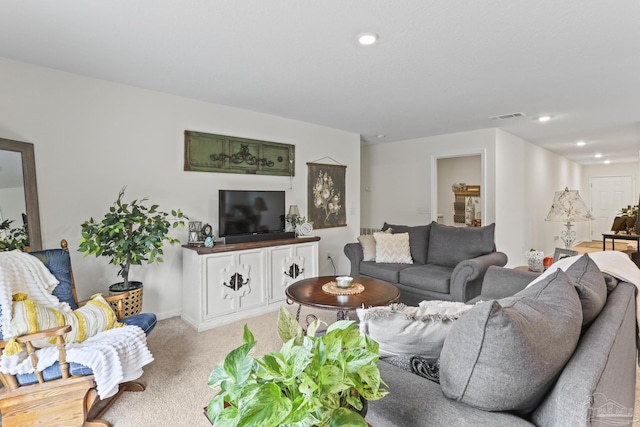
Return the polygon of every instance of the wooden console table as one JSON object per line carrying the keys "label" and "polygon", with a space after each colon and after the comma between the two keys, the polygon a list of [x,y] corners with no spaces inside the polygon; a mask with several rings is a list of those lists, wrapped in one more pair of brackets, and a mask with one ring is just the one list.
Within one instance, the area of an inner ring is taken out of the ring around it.
{"label": "wooden console table", "polygon": [[612,244],[612,250],[615,250],[615,240],[620,240],[635,241],[638,245],[637,251],[631,254],[631,258],[636,264],[640,269],[640,235],[618,234],[603,234],[603,251],[607,250],[606,249],[606,240],[611,238]]}

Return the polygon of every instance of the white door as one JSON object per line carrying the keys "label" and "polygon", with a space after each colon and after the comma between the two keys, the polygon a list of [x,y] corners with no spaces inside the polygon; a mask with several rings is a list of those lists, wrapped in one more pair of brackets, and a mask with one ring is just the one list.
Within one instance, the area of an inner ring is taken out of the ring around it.
{"label": "white door", "polygon": [[622,207],[635,204],[633,190],[633,182],[631,176],[621,176],[617,177],[593,177],[591,180],[591,212],[597,219],[591,222],[591,236],[592,240],[600,240],[603,233],[611,233],[611,226],[616,215]]}

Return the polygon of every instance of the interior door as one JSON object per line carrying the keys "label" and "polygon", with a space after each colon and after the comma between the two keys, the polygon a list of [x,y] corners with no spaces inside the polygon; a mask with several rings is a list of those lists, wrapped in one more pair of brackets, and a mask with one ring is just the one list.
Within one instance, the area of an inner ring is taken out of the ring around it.
{"label": "interior door", "polygon": [[611,233],[611,226],[616,215],[622,207],[635,204],[633,190],[633,181],[631,176],[619,176],[615,177],[593,177],[591,180],[591,212],[597,219],[591,222],[591,236],[592,240],[600,240],[603,233]]}

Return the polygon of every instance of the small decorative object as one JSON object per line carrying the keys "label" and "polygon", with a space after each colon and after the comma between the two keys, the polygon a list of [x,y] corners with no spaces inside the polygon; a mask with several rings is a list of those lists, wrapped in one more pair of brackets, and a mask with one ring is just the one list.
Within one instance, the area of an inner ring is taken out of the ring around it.
{"label": "small decorative object", "polygon": [[526,254],[528,262],[528,266],[530,270],[536,272],[540,272],[544,271],[543,263],[544,253],[541,251],[537,251],[534,249],[529,250]]}
{"label": "small decorative object", "polygon": [[555,262],[561,259],[572,256],[578,255],[578,251],[561,248],[556,248],[554,253],[553,262]]}
{"label": "small decorative object", "polygon": [[214,246],[213,230],[211,225],[209,224],[205,224],[202,228],[202,235],[204,242],[204,246],[210,248]]}
{"label": "small decorative object", "polygon": [[570,250],[576,237],[576,232],[572,229],[573,225],[572,222],[583,221],[590,221],[596,219],[590,212],[585,203],[580,196],[578,190],[569,190],[567,186],[564,191],[559,191],[555,192],[554,199],[547,217],[544,221],[561,222],[565,222],[566,230],[561,231],[561,238],[565,244],[565,248]]}
{"label": "small decorative object", "polygon": [[188,238],[188,246],[201,246],[203,242],[202,235],[202,221],[189,221],[188,224],[189,233]]}
{"label": "small decorative object", "polygon": [[553,257],[549,256],[543,259],[543,265],[545,269],[546,269],[552,265],[554,260]]}
{"label": "small decorative object", "polygon": [[337,295],[342,296],[359,294],[365,290],[364,284],[356,283],[352,283],[351,287],[347,288],[343,288],[338,286],[336,281],[332,281],[327,283],[323,284],[322,288],[323,292],[333,295]]}
{"label": "small decorative object", "polygon": [[347,276],[337,276],[336,279],[337,286],[341,288],[349,288],[352,286],[353,282],[353,277]]}
{"label": "small decorative object", "polygon": [[292,313],[281,307],[277,325],[278,334],[284,343],[280,351],[273,352],[259,358],[250,355],[257,342],[245,324],[242,345],[229,353],[223,362],[215,367],[209,377],[208,386],[220,389],[207,406],[207,416],[213,425],[226,425],[276,426],[285,425],[312,426],[320,425],[335,426],[368,427],[364,417],[368,401],[377,400],[389,393],[383,386],[377,364],[379,358],[378,343],[369,337],[360,334],[355,322],[346,320],[338,321],[330,325],[323,336],[315,336],[321,322],[317,319],[310,324],[305,335]]}
{"label": "small decorative object", "polygon": [[467,190],[467,186],[466,183],[456,183],[452,184],[452,190],[455,191],[463,191]]}
{"label": "small decorative object", "polygon": [[304,222],[296,227],[296,232],[298,236],[305,236],[310,235],[313,230],[313,226],[312,224],[308,222]]}

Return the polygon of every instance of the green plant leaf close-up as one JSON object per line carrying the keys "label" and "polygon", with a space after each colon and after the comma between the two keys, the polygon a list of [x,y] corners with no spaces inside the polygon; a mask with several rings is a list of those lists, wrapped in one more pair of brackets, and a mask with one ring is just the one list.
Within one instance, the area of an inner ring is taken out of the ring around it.
{"label": "green plant leaf close-up", "polygon": [[329,326],[324,335],[315,336],[319,321],[306,335],[291,312],[281,307],[277,327],[278,334],[284,341],[279,351],[271,352],[260,357],[250,356],[256,342],[254,336],[245,325],[243,336],[243,344],[230,352],[222,363],[216,366],[210,374],[208,385],[219,390],[207,407],[207,414],[215,426],[277,426],[300,427],[327,426],[367,426],[363,413],[366,409],[366,401],[380,399],[388,393],[384,388],[377,365],[379,357],[377,343],[366,336],[362,336],[353,321],[339,321]]}

